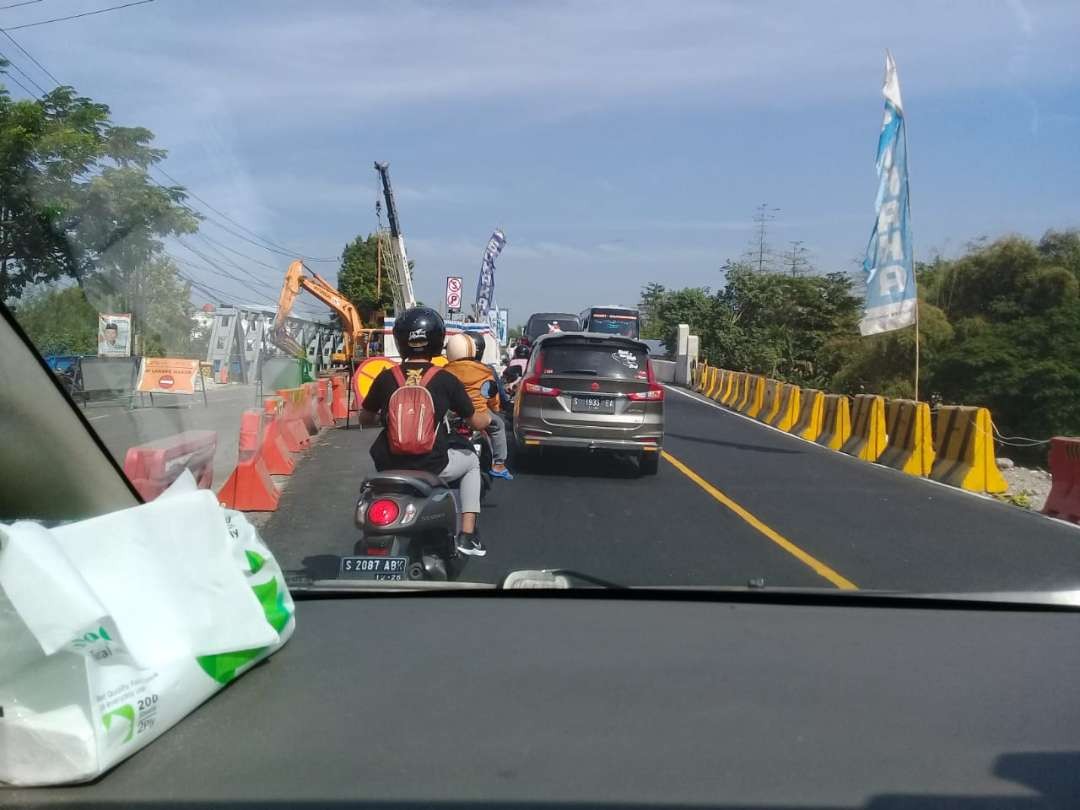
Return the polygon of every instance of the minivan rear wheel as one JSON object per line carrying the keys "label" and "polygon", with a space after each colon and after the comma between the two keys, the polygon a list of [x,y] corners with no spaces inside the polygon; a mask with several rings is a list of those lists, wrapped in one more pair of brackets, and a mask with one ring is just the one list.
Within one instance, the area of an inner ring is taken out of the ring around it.
{"label": "minivan rear wheel", "polygon": [[650,451],[642,454],[639,464],[640,475],[657,475],[659,467],[659,452],[654,452]]}

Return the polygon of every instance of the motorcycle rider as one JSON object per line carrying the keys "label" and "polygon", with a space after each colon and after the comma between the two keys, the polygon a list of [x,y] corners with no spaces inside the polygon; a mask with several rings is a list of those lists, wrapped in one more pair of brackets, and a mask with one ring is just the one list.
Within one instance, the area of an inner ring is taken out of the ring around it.
{"label": "motorcycle rider", "polygon": [[498,389],[498,377],[493,368],[482,362],[485,344],[483,335],[462,333],[451,336],[447,342],[446,355],[449,362],[445,369],[462,382],[477,411],[490,413],[490,423],[486,432],[491,442],[492,456],[491,475],[506,480],[513,480],[513,476],[506,467],[508,451],[506,429],[499,412],[502,406]]}
{"label": "motorcycle rider", "polygon": [[[490,414],[476,410],[464,386],[454,375],[440,369],[423,384],[423,377],[433,366],[432,359],[441,354],[445,337],[445,324],[438,312],[426,307],[416,307],[408,310],[394,321],[393,335],[402,358],[401,371],[409,385],[425,384],[434,404],[435,440],[430,452],[417,455],[393,453],[385,427],[371,447],[371,456],[377,470],[395,469],[428,471],[447,483],[460,479],[461,529],[457,539],[458,552],[472,556],[486,556],[486,549],[477,536],[477,518],[480,511],[481,478],[478,458],[474,452],[448,446],[448,430],[445,418],[447,411],[455,412],[476,430],[486,430],[490,421]],[[400,385],[392,367],[383,370],[373,382],[361,405],[359,420],[362,425],[374,425]]]}

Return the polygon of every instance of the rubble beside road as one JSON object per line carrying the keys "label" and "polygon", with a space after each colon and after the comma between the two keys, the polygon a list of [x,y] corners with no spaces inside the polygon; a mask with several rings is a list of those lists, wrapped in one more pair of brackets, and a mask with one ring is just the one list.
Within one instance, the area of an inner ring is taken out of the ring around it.
{"label": "rubble beside road", "polygon": [[1008,491],[999,498],[1020,507],[1035,511],[1041,511],[1045,503],[1051,488],[1051,477],[1049,472],[1044,469],[1020,467],[1005,459],[998,459],[998,464],[1008,484]]}

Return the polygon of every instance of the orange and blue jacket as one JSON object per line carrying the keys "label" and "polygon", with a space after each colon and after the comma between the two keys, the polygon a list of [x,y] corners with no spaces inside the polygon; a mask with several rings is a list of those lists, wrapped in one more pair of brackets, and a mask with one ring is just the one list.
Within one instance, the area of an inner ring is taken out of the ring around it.
{"label": "orange and blue jacket", "polygon": [[490,380],[495,381],[495,373],[489,365],[470,359],[449,362],[444,369],[460,380],[465,388],[478,412],[483,412],[487,410],[499,411],[501,407],[497,391],[492,397],[485,398],[481,391],[481,387],[485,381]]}

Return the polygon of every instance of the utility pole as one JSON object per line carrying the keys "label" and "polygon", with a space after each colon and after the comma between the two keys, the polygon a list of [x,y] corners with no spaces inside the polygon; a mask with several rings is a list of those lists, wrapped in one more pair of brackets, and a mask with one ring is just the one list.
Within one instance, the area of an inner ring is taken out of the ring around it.
{"label": "utility pole", "polygon": [[804,246],[804,240],[793,240],[789,243],[792,245],[790,254],[787,257],[787,262],[793,278],[802,275],[807,265],[806,255],[808,251]]}
{"label": "utility pole", "polygon": [[757,244],[756,249],[752,251],[752,256],[756,252],[757,273],[764,273],[766,258],[769,252],[766,239],[768,223],[774,221],[780,209],[776,207],[771,207],[766,203],[761,203],[755,210],[753,220],[757,226]]}

